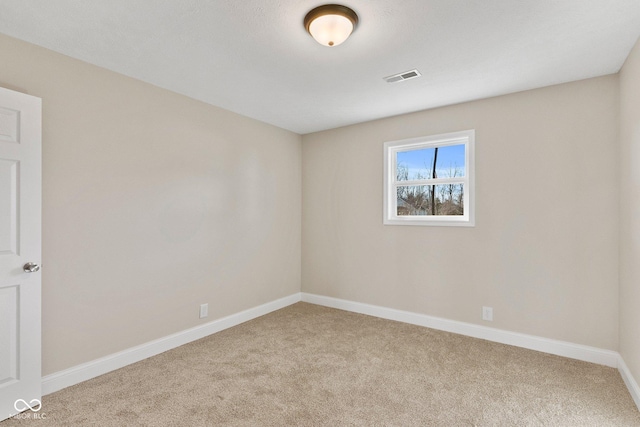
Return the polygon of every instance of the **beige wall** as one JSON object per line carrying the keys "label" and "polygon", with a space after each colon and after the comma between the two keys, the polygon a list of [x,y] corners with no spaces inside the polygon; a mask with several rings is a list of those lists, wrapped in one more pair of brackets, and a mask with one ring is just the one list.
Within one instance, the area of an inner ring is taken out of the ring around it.
{"label": "beige wall", "polygon": [[620,314],[620,353],[637,381],[640,382],[640,217],[640,41],[638,41],[627,60],[620,74],[620,164]]}
{"label": "beige wall", "polygon": [[[618,77],[614,75],[390,118],[303,136],[303,243],[302,290],[306,292],[399,309],[609,349],[618,349],[618,158],[617,147],[618,119]],[[476,227],[450,227],[382,226],[383,142],[468,129],[476,129]],[[494,322],[481,321],[481,306],[494,307]]]}
{"label": "beige wall", "polygon": [[[43,98],[43,374],[48,374],[295,293],[300,291],[301,136],[199,102],[11,38],[0,36],[0,85]],[[209,319],[197,319],[200,303],[209,303]]]}

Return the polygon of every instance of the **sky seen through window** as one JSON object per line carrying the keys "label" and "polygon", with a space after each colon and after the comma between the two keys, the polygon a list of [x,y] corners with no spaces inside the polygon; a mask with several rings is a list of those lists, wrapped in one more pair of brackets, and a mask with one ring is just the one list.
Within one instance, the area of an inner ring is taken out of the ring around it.
{"label": "sky seen through window", "polygon": [[[408,178],[403,178],[399,177],[400,180],[407,180],[431,178],[431,173],[435,152],[435,146],[430,148],[418,149],[397,152],[397,164],[398,168],[408,168]],[[438,154],[436,164],[436,174],[438,178],[463,177],[465,170],[465,144],[442,146],[438,148]]]}

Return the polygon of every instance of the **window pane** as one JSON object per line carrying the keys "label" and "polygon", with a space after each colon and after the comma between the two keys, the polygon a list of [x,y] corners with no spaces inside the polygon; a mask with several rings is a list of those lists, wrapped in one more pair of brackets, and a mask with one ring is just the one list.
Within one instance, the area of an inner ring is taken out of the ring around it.
{"label": "window pane", "polygon": [[405,186],[399,186],[397,189],[397,215],[402,216],[449,215],[460,216],[464,215],[464,205],[463,207],[464,191],[464,184],[443,184],[445,185]]}
{"label": "window pane", "polygon": [[396,155],[396,165],[397,163],[396,177],[398,181],[414,180],[421,179],[430,179],[434,178],[433,172],[435,163],[435,178],[465,177],[465,144],[427,148],[397,152]]}

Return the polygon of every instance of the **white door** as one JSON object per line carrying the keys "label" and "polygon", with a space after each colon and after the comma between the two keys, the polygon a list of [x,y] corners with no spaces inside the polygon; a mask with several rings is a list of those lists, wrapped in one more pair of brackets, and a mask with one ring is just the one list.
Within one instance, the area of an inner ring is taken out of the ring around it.
{"label": "white door", "polygon": [[38,270],[41,258],[41,99],[6,89],[0,87],[0,421],[26,409],[30,411],[27,405],[36,406],[41,398],[41,274]]}

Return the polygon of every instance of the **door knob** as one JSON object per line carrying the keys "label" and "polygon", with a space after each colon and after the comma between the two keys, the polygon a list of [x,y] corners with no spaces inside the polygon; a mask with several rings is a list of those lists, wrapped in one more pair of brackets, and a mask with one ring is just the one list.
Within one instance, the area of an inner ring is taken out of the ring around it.
{"label": "door knob", "polygon": [[40,265],[36,264],[37,263],[28,262],[23,266],[23,270],[28,273],[31,273],[36,272],[40,270]]}

